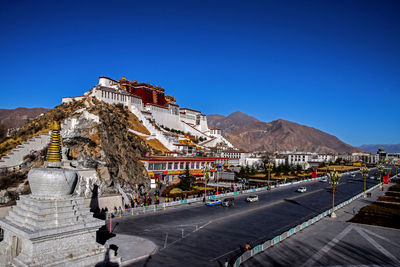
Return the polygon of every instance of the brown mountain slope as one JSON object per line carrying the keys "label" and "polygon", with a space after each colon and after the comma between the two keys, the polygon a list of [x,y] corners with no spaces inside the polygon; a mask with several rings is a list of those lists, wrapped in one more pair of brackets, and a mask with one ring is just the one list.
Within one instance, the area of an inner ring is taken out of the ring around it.
{"label": "brown mountain slope", "polygon": [[25,108],[19,107],[21,108],[11,109],[0,109],[0,123],[4,124],[7,128],[18,128],[39,115],[48,111],[48,109],[42,108]]}
{"label": "brown mountain slope", "polygon": [[253,117],[247,115],[239,111],[236,111],[227,117],[220,115],[209,115],[207,116],[208,126],[218,128],[222,130],[224,134],[229,134],[241,129],[247,125],[255,123],[260,122],[259,120]]}
{"label": "brown mountain slope", "polygon": [[291,151],[295,148],[301,151],[305,151],[325,153],[340,153],[360,151],[360,149],[351,146],[341,141],[336,137],[321,131],[317,129],[281,119],[267,123],[258,120],[252,117],[240,115],[241,120],[238,124],[234,119],[236,115],[232,117],[232,116],[216,119],[207,120],[210,127],[216,127],[221,129],[224,136],[234,145],[239,148],[250,151]]}

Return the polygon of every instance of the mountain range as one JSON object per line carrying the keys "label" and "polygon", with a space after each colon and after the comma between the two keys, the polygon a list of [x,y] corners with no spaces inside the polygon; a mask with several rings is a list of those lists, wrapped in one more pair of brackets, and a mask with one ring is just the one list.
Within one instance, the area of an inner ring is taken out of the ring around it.
{"label": "mountain range", "polygon": [[383,148],[386,152],[391,153],[400,153],[400,144],[365,144],[359,147],[359,148],[363,150],[368,152],[375,153],[377,152],[379,148]]}
{"label": "mountain range", "polygon": [[12,109],[0,109],[0,123],[4,124],[7,128],[18,128],[33,119],[39,115],[48,111],[48,109],[44,108],[28,108],[18,107],[20,108]]}
{"label": "mountain range", "polygon": [[348,153],[361,151],[361,149],[350,145],[343,142],[336,137],[327,133],[321,131],[317,129],[286,120],[280,119],[270,122],[263,122],[251,116],[245,114],[239,111],[236,111],[228,116],[218,115],[207,115],[208,126],[221,129],[223,136],[235,146],[246,151],[267,151],[271,152],[278,151],[292,151],[296,148],[299,151],[305,151],[323,153]]}
{"label": "mountain range", "polygon": [[[222,134],[235,146],[243,150],[252,151],[292,151],[296,148],[300,151],[306,151],[324,153],[348,153],[362,151],[367,151],[372,153],[376,153],[377,149],[383,147],[389,153],[400,152],[400,144],[396,145],[364,145],[357,148],[343,142],[336,137],[321,131],[317,129],[286,120],[280,119],[269,122],[264,122],[259,120],[240,111],[236,111],[228,116],[218,115],[208,115],[207,119],[209,127],[218,128],[222,130]],[[0,109],[0,123],[4,124],[7,128],[18,128],[39,115],[48,111],[46,108],[25,108],[22,107],[14,109]]]}

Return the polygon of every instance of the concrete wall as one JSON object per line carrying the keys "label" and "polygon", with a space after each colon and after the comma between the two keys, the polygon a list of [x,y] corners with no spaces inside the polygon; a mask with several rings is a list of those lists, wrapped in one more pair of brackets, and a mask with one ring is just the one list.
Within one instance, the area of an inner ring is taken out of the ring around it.
{"label": "concrete wall", "polygon": [[113,195],[109,196],[101,196],[100,198],[96,199],[85,199],[85,203],[92,209],[96,209],[97,207],[100,209],[107,208],[109,212],[110,211],[113,211],[115,206],[118,210],[119,206],[123,211],[124,208],[121,195]]}
{"label": "concrete wall", "polygon": [[0,207],[0,218],[3,218],[7,216],[9,211],[10,209],[11,211],[12,206],[6,206],[4,207]]}
{"label": "concrete wall", "polygon": [[162,125],[169,128],[183,131],[182,122],[181,124],[180,119],[178,115],[171,114],[168,112],[161,112],[157,110],[152,110],[152,115],[155,120],[157,124]]}

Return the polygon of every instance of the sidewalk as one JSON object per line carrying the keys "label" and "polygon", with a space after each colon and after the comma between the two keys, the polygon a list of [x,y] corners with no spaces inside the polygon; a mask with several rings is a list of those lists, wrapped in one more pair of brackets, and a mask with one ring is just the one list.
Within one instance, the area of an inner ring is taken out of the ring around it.
{"label": "sidewalk", "polygon": [[[356,224],[347,222],[363,207],[373,202],[380,196],[384,194],[379,188],[373,190],[370,198],[359,198],[336,212],[337,218],[334,219],[327,217],[307,228],[261,253],[246,261],[240,266],[301,266],[305,267],[314,266],[341,266],[359,265],[400,266],[400,256],[398,252],[400,248],[400,230],[369,225]],[[390,185],[385,187],[385,192]]]}
{"label": "sidewalk", "polygon": [[121,264],[120,266],[126,266],[131,263],[144,259],[155,253],[157,249],[157,247],[154,243],[149,240],[137,236],[125,235],[117,234],[116,236],[108,240],[105,245],[106,247],[110,247],[110,245],[114,245],[118,248],[116,257],[120,258]]}

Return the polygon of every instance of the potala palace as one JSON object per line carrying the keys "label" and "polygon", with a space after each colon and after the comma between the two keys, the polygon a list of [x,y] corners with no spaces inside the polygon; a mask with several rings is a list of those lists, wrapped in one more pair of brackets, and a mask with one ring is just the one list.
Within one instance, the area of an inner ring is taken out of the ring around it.
{"label": "potala palace", "polygon": [[63,104],[76,100],[80,100],[87,97],[93,97],[110,104],[121,104],[125,106],[143,122],[144,126],[151,132],[149,139],[153,138],[157,139],[167,148],[171,151],[191,153],[191,149],[188,150],[186,143],[180,142],[180,138],[178,134],[173,134],[165,129],[172,129],[186,135],[193,136],[202,141],[195,146],[201,148],[220,147],[233,148],[233,145],[221,135],[221,131],[218,129],[208,128],[206,116],[199,111],[187,108],[180,108],[174,97],[165,94],[165,89],[145,83],[140,83],[136,81],[130,81],[124,78],[116,80],[107,77],[101,76],[98,84],[93,87],[82,96],[76,97],[66,97],[62,99]]}

